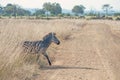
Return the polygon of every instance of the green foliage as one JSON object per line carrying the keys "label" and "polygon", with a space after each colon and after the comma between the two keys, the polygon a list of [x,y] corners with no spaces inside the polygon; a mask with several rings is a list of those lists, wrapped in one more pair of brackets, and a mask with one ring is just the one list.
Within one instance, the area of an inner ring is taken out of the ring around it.
{"label": "green foliage", "polygon": [[114,16],[120,16],[120,13],[114,13]]}
{"label": "green foliage", "polygon": [[65,15],[63,14],[58,14],[58,17],[63,17]]}
{"label": "green foliage", "polygon": [[59,3],[53,3],[47,2],[43,4],[43,9],[50,12],[52,14],[57,15],[61,13],[62,11],[62,9]]}
{"label": "green foliage", "polygon": [[106,15],[107,16],[109,12],[109,10],[113,8],[113,7],[109,5],[111,4],[104,4],[102,7],[103,11],[105,11]]}
{"label": "green foliage", "polygon": [[70,15],[72,14],[69,13],[65,14],[65,16],[72,16]]}
{"label": "green foliage", "polygon": [[[2,9],[2,15],[5,16],[10,16],[8,17],[15,16],[15,17],[18,16],[26,16],[31,14],[30,11],[26,10],[22,8],[18,5],[12,4],[8,4],[3,8]],[[1,8],[0,11],[1,13]]]}
{"label": "green foliage", "polygon": [[120,16],[115,16],[114,15],[113,20],[120,20]]}
{"label": "green foliage", "polygon": [[0,4],[0,16],[3,12],[3,8]]}
{"label": "green foliage", "polygon": [[18,8],[16,14],[19,16],[27,16],[31,15],[31,12],[27,10],[20,8]]}
{"label": "green foliage", "polygon": [[5,8],[4,6],[4,11],[6,15],[10,16],[14,14],[14,11],[15,7],[14,9],[15,6],[11,4],[7,4]]}
{"label": "green foliage", "polygon": [[99,14],[91,12],[86,14],[88,16],[98,16]]}
{"label": "green foliage", "polygon": [[120,20],[120,17],[118,17],[114,20]]}
{"label": "green foliage", "polygon": [[50,14],[51,17],[55,17],[55,15],[54,14]]}
{"label": "green foliage", "polygon": [[45,10],[43,9],[38,9],[38,11],[37,9],[33,15],[37,16],[45,14]]}
{"label": "green foliage", "polygon": [[79,14],[83,14],[85,9],[86,8],[82,5],[77,5],[73,7],[72,12],[73,12],[78,15]]}
{"label": "green foliage", "polygon": [[46,11],[51,11],[51,8],[52,6],[50,2],[47,2],[43,4],[43,9],[48,10]]}

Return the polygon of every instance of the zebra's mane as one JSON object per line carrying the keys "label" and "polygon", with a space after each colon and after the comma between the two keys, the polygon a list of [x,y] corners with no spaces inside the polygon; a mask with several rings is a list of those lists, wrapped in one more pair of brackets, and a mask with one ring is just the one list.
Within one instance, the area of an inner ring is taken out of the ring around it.
{"label": "zebra's mane", "polygon": [[52,34],[50,33],[49,33],[43,37],[43,41],[44,40],[47,38]]}
{"label": "zebra's mane", "polygon": [[44,40],[49,37],[50,37],[50,34],[52,38],[53,34],[55,37],[56,33],[52,32],[51,32],[49,33],[43,37],[43,41]]}

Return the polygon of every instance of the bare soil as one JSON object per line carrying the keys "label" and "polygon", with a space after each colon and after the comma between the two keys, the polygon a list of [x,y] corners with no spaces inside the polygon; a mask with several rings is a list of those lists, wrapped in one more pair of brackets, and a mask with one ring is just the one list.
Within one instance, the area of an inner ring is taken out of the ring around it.
{"label": "bare soil", "polygon": [[76,26],[71,29],[71,33],[66,39],[61,42],[60,46],[58,46],[56,50],[55,61],[52,62],[52,66],[47,66],[47,65],[40,68],[40,75],[39,77],[38,75],[36,80],[119,80],[120,78],[120,39],[119,35],[116,34],[113,29],[109,24],[102,23],[100,22],[88,21],[86,24],[81,27],[80,28],[78,24],[77,28]]}

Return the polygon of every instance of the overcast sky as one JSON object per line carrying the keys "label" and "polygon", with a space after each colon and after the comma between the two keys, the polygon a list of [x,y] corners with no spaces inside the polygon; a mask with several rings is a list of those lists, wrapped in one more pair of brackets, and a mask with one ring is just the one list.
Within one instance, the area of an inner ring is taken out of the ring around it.
{"label": "overcast sky", "polygon": [[114,9],[120,10],[120,0],[0,0],[0,4],[3,6],[4,6],[8,3],[9,3],[17,4],[24,8],[42,8],[43,3],[48,2],[55,2],[60,3],[61,7],[65,9],[70,9],[71,10],[72,9],[74,5],[80,5],[81,4],[85,6],[87,10],[89,9],[93,9],[100,10],[102,5],[104,4],[108,4],[112,5]]}

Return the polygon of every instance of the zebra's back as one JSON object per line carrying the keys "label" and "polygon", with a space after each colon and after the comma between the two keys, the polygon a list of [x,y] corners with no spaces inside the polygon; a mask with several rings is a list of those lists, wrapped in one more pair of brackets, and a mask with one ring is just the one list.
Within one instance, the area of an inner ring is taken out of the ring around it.
{"label": "zebra's back", "polygon": [[43,41],[25,41],[23,44],[23,45],[25,52],[32,53],[38,53],[40,49],[42,42]]}

